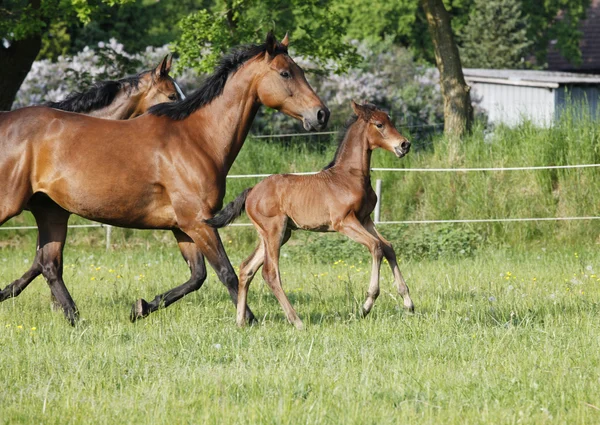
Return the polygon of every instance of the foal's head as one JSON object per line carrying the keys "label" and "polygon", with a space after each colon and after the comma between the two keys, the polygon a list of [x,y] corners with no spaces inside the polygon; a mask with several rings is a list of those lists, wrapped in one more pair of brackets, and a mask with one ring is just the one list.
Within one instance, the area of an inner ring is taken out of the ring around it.
{"label": "foal's head", "polygon": [[141,97],[135,111],[139,111],[138,115],[143,113],[153,106],[162,103],[172,102],[184,99],[185,97],[177,84],[173,78],[168,75],[171,68],[172,60],[172,56],[167,55],[155,69],[140,75],[140,79]]}
{"label": "foal's head", "polygon": [[382,148],[393,153],[399,158],[405,156],[410,150],[410,142],[402,135],[398,131],[391,122],[390,116],[373,105],[367,103],[363,105],[358,104],[352,101],[352,108],[359,120],[365,121],[367,125],[366,134],[370,149]]}
{"label": "foal's head", "polygon": [[330,114],[328,109],[314,91],[305,78],[304,72],[288,55],[289,40],[287,34],[279,44],[270,32],[266,40],[266,53],[262,59],[263,70],[257,77],[257,85],[258,97],[261,103],[302,121],[305,130],[320,130],[325,128]]}

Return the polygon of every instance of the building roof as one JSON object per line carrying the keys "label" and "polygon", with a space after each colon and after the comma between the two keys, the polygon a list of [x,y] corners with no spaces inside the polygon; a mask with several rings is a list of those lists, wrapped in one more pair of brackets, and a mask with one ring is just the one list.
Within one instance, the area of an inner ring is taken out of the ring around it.
{"label": "building roof", "polygon": [[493,69],[479,69],[465,68],[463,71],[465,78],[468,82],[475,82],[506,85],[511,85],[535,87],[557,88],[561,85],[574,85],[589,84],[600,85],[600,75],[572,73],[564,72],[531,70]]}
{"label": "building roof", "polygon": [[556,41],[551,41],[549,48],[547,57],[548,69],[552,70],[600,73],[600,0],[592,0],[590,6],[586,11],[586,19],[580,22],[579,28],[582,34],[580,42],[580,47],[582,55],[582,64],[578,66],[572,64],[563,57],[554,46]]}

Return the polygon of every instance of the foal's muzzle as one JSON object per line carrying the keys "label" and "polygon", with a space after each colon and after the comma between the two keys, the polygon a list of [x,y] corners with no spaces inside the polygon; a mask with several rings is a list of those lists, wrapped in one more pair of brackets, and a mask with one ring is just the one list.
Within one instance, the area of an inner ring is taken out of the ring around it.
{"label": "foal's muzzle", "polygon": [[410,150],[411,143],[406,140],[401,143],[401,144],[394,147],[394,151],[397,157],[401,158],[407,154]]}
{"label": "foal's muzzle", "polygon": [[316,131],[325,129],[330,115],[330,111],[324,106],[313,108],[308,114],[303,117],[303,125],[305,130],[310,131]]}

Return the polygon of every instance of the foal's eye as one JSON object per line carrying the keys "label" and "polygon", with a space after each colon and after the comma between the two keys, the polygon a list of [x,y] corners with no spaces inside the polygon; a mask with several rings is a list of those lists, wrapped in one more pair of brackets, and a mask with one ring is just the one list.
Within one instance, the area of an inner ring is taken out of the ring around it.
{"label": "foal's eye", "polygon": [[287,71],[282,71],[281,73],[280,71],[280,76],[286,79],[292,78],[291,77],[291,76],[289,72]]}
{"label": "foal's eye", "polygon": [[168,97],[168,99],[174,101],[178,99],[176,98],[178,98],[176,94],[170,94]]}
{"label": "foal's eye", "polygon": [[375,123],[375,126],[379,129],[381,129],[385,126],[381,123]]}

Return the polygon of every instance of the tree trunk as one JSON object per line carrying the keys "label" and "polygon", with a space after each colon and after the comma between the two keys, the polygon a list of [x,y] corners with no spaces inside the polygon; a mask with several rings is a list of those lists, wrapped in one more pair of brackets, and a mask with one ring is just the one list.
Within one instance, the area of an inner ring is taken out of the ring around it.
{"label": "tree trunk", "polygon": [[[0,36],[0,111],[5,111],[10,110],[19,89],[30,70],[33,63],[41,48],[42,41],[42,37],[41,33],[33,33],[25,38],[12,42],[7,49],[4,45]],[[27,6],[30,10],[31,17],[38,17],[41,7],[41,0],[29,0]]]}
{"label": "tree trunk", "polygon": [[34,35],[29,38],[21,40],[15,41],[7,48],[0,46],[0,62],[2,65],[0,68],[0,111],[6,111],[10,109],[18,91],[21,85],[28,73],[41,48],[41,35]]}
{"label": "tree trunk", "polygon": [[434,46],[437,67],[439,71],[441,91],[444,99],[444,131],[446,135],[459,137],[471,131],[473,117],[473,110],[470,95],[470,87],[466,84],[463,73],[458,48],[453,37],[449,14],[445,8],[442,0],[419,0],[425,13]]}

